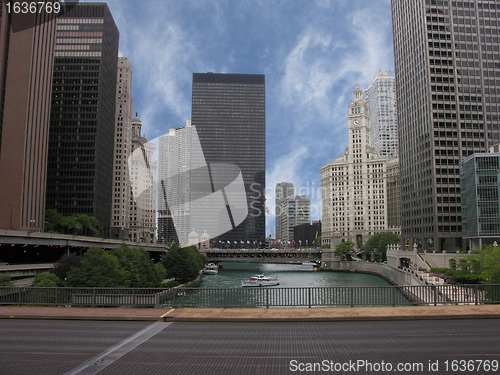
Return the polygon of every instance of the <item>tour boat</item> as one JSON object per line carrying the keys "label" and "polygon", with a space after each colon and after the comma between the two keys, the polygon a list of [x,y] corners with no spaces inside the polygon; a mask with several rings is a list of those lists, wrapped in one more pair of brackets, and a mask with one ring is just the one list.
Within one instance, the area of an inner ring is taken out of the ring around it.
{"label": "tour boat", "polygon": [[206,265],[204,271],[205,274],[212,275],[218,274],[218,267],[217,265],[213,263],[210,263]]}
{"label": "tour boat", "polygon": [[275,277],[268,277],[261,274],[253,276],[249,279],[245,280],[242,281],[242,287],[253,287],[268,286],[279,285],[279,280]]}

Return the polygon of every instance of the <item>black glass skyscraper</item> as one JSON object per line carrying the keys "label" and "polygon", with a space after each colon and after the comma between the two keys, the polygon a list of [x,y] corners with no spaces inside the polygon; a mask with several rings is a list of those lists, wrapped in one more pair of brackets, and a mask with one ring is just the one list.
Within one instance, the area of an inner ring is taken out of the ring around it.
{"label": "black glass skyscraper", "polygon": [[80,3],[57,20],[57,26],[50,123],[46,208],[52,208],[64,215],[85,214],[96,217],[103,226],[109,226],[112,207],[113,183],[116,189],[123,181],[113,181],[113,162],[116,85],[119,33],[109,9],[105,3]]}
{"label": "black glass skyscraper", "polygon": [[265,75],[194,73],[193,78],[192,103],[192,125],[196,127],[205,158],[207,163],[233,163],[241,169],[244,182],[248,206],[248,215],[244,221],[217,239],[239,244],[256,241],[264,243],[265,235],[265,202],[264,198],[265,180]]}

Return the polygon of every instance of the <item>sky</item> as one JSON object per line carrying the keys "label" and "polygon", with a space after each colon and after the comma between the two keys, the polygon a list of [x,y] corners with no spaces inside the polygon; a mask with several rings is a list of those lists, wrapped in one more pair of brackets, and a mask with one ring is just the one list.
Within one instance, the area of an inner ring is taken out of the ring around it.
{"label": "sky", "polygon": [[377,71],[388,71],[394,76],[390,0],[109,0],[107,2],[120,33],[119,55],[130,60],[133,72],[132,93],[134,107],[143,125],[143,135],[154,143],[171,128],[183,127],[191,115],[192,73],[220,73],[265,74],[266,88],[266,202],[270,212],[266,221],[267,235],[274,235],[274,192],[277,182],[290,182],[294,184],[296,194],[309,195],[311,202],[311,220],[321,219],[320,167],[342,155],[348,144],[347,112],[356,84],[363,90],[368,87]]}

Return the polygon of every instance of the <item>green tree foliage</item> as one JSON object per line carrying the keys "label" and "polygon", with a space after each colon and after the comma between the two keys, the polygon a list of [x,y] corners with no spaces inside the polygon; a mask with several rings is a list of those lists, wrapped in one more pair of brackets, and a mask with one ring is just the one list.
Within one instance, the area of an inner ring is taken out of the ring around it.
{"label": "green tree foliage", "polygon": [[162,263],[166,270],[168,278],[175,278],[176,281],[186,281],[195,278],[204,267],[204,261],[197,248],[193,246],[181,248],[173,244],[168,253],[163,258]]}
{"label": "green tree foliage", "polygon": [[100,233],[98,227],[99,229],[99,222],[95,217],[84,214],[78,214],[77,216],[78,228],[79,234],[86,236],[99,236]]}
{"label": "green tree foliage", "polygon": [[128,272],[127,281],[128,287],[159,287],[164,278],[165,273],[163,266],[158,267],[150,260],[147,252],[141,248],[139,250],[130,248],[125,243],[112,250],[110,254],[116,257],[121,267]]}
{"label": "green tree foliage", "polygon": [[11,286],[13,285],[12,281],[10,276],[6,275],[0,275],[0,287]]}
{"label": "green tree foliage", "polygon": [[366,243],[364,247],[365,253],[374,253],[374,258],[383,261],[387,260],[387,245],[398,244],[401,242],[400,236],[394,233],[378,233],[373,235],[372,235]]}
{"label": "green tree foliage", "polygon": [[126,287],[128,283],[128,272],[120,266],[118,259],[114,256],[102,249],[92,247],[84,255],[81,262],[81,266],[77,268],[72,268],[67,274],[67,280],[68,286],[77,287]]}
{"label": "green tree foliage", "polygon": [[459,261],[457,267],[463,271],[465,271],[478,277],[481,283],[494,284],[500,284],[500,248],[492,245],[489,245],[479,252],[478,253],[470,254]]}
{"label": "green tree foliage", "polygon": [[68,255],[65,254],[55,263],[52,272],[61,280],[65,280],[70,269],[80,267],[81,263],[81,258],[77,256],[72,254]]}
{"label": "green tree foliage", "polygon": [[55,287],[62,286],[63,283],[61,281],[57,275],[53,273],[44,273],[36,276],[33,282],[33,286],[38,287]]}
{"label": "green tree foliage", "polygon": [[45,231],[51,233],[73,234],[76,232],[81,235],[92,236],[99,236],[99,221],[94,217],[84,214],[78,214],[76,218],[73,216],[64,216],[53,209],[47,209],[45,216]]}
{"label": "green tree foliage", "polygon": [[346,242],[342,242],[335,247],[334,255],[339,257],[343,261],[347,260],[347,258],[351,253],[355,245],[352,241],[344,241]]}

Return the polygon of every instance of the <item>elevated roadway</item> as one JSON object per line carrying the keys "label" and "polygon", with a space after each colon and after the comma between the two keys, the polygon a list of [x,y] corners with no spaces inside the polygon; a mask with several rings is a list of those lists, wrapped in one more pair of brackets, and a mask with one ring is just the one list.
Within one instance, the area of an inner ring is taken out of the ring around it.
{"label": "elevated roadway", "polygon": [[164,253],[168,251],[168,245],[147,243],[140,243],[115,239],[109,239],[97,237],[76,236],[63,234],[42,233],[36,232],[8,230],[0,229],[0,245],[23,246],[53,246],[70,248],[74,247],[79,248],[99,247],[106,249],[111,249],[119,246],[124,243],[130,247],[135,248],[140,247],[149,252],[155,252]]}

